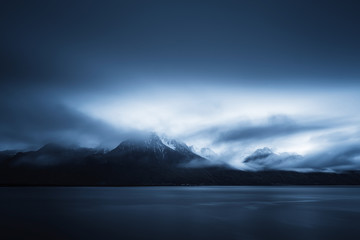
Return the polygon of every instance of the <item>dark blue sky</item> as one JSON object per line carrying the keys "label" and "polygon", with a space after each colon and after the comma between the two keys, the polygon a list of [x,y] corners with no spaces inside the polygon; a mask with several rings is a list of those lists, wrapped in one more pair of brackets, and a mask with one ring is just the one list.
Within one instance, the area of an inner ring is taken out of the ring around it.
{"label": "dark blue sky", "polygon": [[85,1],[8,1],[3,3],[1,14],[1,66],[2,78],[22,82],[30,80],[34,83],[58,85],[58,78],[68,79],[64,85],[84,81],[103,75],[117,73],[125,78],[120,81],[125,85],[129,78],[137,78],[141,76],[151,76],[155,78],[177,76],[205,78],[213,77],[225,79],[232,82],[246,82],[254,85],[259,82],[289,84],[357,84],[360,76],[359,66],[360,62],[360,4],[356,1],[252,1]]}
{"label": "dark blue sky", "polygon": [[0,41],[0,149],[35,147],[52,141],[69,142],[84,145],[113,145],[137,131],[155,131],[176,136],[189,143],[210,146],[218,152],[224,152],[236,163],[241,163],[244,155],[252,152],[258,148],[269,147],[279,152],[288,151],[319,156],[340,143],[338,154],[360,144],[360,112],[356,103],[360,101],[360,3],[356,1],[125,1],[49,1],[3,1],[0,11],[1,36]]}

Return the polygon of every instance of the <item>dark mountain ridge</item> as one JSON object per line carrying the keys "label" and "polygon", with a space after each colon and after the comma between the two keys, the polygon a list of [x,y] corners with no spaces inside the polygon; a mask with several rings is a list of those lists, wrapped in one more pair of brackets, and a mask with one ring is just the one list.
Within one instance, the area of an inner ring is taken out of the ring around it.
{"label": "dark mountain ridge", "polygon": [[[155,134],[145,136],[124,141],[111,151],[107,151],[97,149],[66,147],[54,144],[48,144],[36,151],[24,152],[0,152],[0,185],[5,186],[28,185],[71,186],[124,186],[153,185],[360,185],[360,172],[354,171],[339,173],[332,173],[318,172],[304,173],[288,171],[243,171],[231,168],[227,165],[209,165],[209,160],[196,154],[185,144],[172,139],[162,139]],[[258,159],[250,156],[247,160],[253,161]],[[195,160],[198,167],[190,167]]]}
{"label": "dark mountain ridge", "polygon": [[[207,160],[199,156],[192,152],[186,147],[176,147],[173,149],[167,146],[161,141],[160,137],[155,134],[151,134],[143,138],[132,139],[124,141],[114,149],[108,153],[104,155],[105,160],[110,160],[117,161],[122,164],[131,164],[140,167],[145,166],[150,167],[159,166],[157,167],[170,166],[175,166],[181,164],[188,163],[193,160],[197,159],[205,162]],[[176,143],[176,146],[181,146],[181,144],[173,139],[173,143]]]}

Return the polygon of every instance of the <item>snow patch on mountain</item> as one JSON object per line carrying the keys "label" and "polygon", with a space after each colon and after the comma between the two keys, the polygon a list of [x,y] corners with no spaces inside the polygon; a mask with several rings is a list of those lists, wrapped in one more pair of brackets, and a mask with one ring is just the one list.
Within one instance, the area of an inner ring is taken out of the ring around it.
{"label": "snow patch on mountain", "polygon": [[164,136],[161,136],[160,139],[163,144],[168,147],[174,150],[176,150],[176,144],[175,144],[173,139],[170,139]]}
{"label": "snow patch on mountain", "polygon": [[196,154],[204,158],[211,160],[215,160],[219,158],[218,154],[213,151],[212,149],[208,148],[199,148],[195,146],[189,146],[190,150]]}

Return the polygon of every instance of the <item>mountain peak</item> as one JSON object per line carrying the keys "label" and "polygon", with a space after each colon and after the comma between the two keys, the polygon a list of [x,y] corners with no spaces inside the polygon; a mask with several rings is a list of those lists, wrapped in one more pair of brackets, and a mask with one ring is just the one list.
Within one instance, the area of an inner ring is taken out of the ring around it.
{"label": "mountain peak", "polygon": [[111,153],[121,153],[125,151],[143,150],[141,151],[149,150],[158,151],[163,152],[166,147],[161,141],[159,136],[155,133],[151,133],[149,134],[145,134],[136,136],[126,140],[120,143],[116,148],[111,151]]}
{"label": "mountain peak", "polygon": [[261,159],[264,159],[274,154],[272,150],[270,148],[266,147],[265,147],[261,149],[258,149],[253,153],[247,157],[246,157],[244,161],[245,163]]}
{"label": "mountain peak", "polygon": [[165,136],[161,136],[160,139],[163,144],[170,148],[174,150],[189,150],[191,151],[189,147],[184,143],[180,141],[178,141],[174,139],[169,138]]}
{"label": "mountain peak", "polygon": [[152,145],[157,145],[162,144],[162,142],[159,136],[155,133],[150,133],[149,135],[145,137],[145,142],[146,144],[151,146]]}
{"label": "mountain peak", "polygon": [[122,159],[124,163],[125,160],[131,162],[131,164],[135,164],[135,162],[141,162],[141,164],[151,164],[154,166],[160,164],[163,166],[170,164],[184,164],[195,159],[204,159],[193,152],[192,152],[190,148],[184,143],[165,137],[160,137],[154,133],[142,135],[124,141],[116,148],[109,152],[108,157],[115,159]]}

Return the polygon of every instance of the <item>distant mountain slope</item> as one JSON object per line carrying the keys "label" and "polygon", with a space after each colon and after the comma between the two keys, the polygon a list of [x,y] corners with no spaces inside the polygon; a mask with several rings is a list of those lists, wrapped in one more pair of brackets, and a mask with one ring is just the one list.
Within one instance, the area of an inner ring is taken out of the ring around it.
{"label": "distant mountain slope", "polygon": [[155,167],[156,166],[162,167],[167,166],[173,166],[188,163],[194,160],[207,161],[207,160],[194,153],[183,143],[178,142],[175,140],[171,140],[172,147],[164,144],[160,137],[153,133],[139,138],[127,140],[123,142],[118,146],[103,157],[108,161],[116,161],[124,165],[140,167],[147,166]]}
{"label": "distant mountain slope", "polygon": [[14,166],[25,165],[42,167],[47,166],[59,165],[70,164],[82,164],[84,159],[89,156],[96,154],[99,150],[87,148],[71,148],[56,144],[47,144],[43,146],[43,147],[36,151],[24,152],[19,152],[14,155],[11,159],[11,165]]}
{"label": "distant mountain slope", "polygon": [[[175,140],[159,138],[155,133],[148,135],[124,141],[111,151],[107,152],[100,150],[84,148],[73,148],[52,144],[48,144],[36,151],[24,152],[0,152],[0,185],[4,186],[25,185],[64,185],[68,186],[89,185],[99,186],[174,185],[294,185],[300,184],[309,185],[360,185],[360,172],[355,171],[342,173],[303,173],[287,171],[242,171],[230,168],[226,165],[208,165],[208,160],[196,154],[185,144]],[[269,158],[276,156],[268,149],[262,149],[247,158],[247,162],[264,165]]]}
{"label": "distant mountain slope", "polygon": [[293,166],[298,162],[303,160],[303,156],[297,154],[289,153],[282,153],[278,154],[274,153],[270,148],[264,147],[266,148],[258,149],[250,155],[249,156],[245,158],[244,162],[247,166],[257,170],[276,170],[282,169],[282,170],[291,168],[291,166]]}

